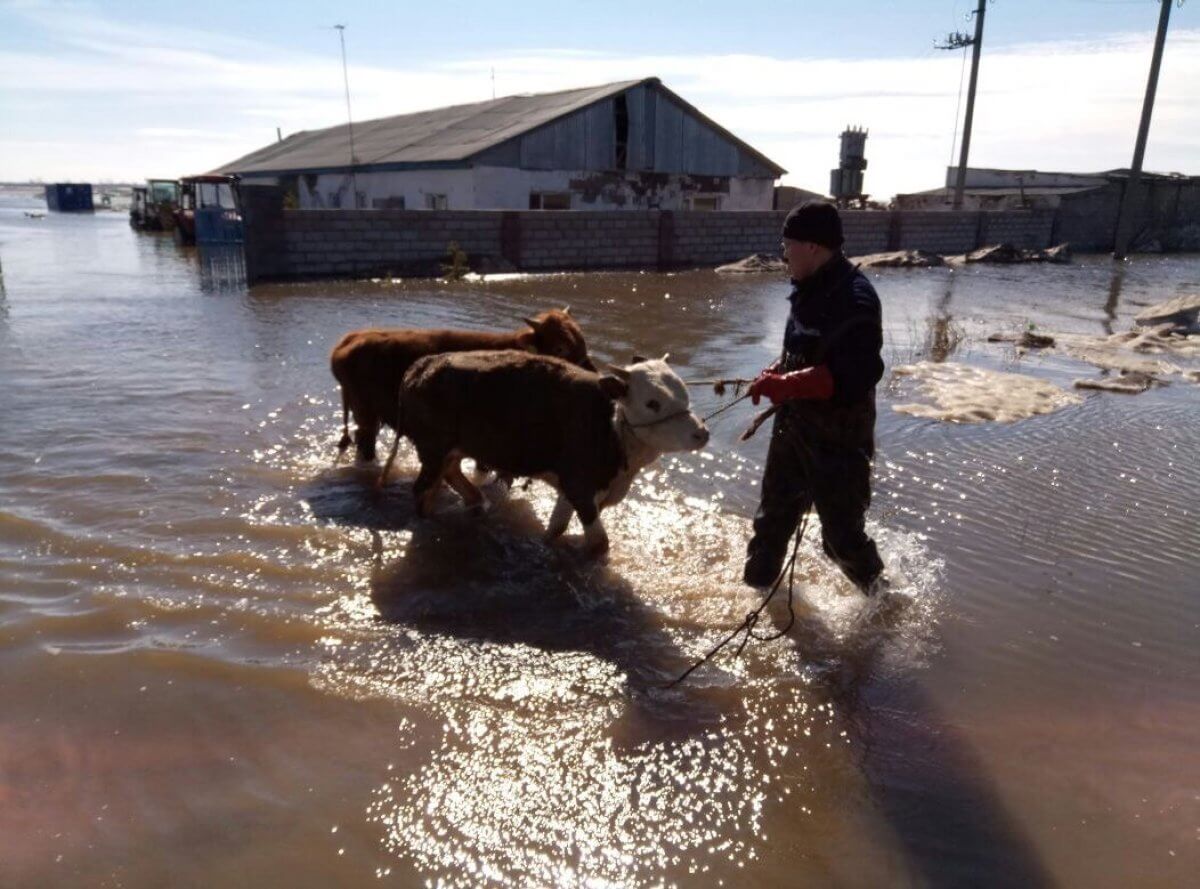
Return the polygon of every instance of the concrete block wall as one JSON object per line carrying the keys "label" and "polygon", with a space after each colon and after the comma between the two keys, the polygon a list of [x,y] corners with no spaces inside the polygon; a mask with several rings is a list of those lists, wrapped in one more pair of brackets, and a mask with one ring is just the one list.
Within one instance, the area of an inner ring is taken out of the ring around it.
{"label": "concrete block wall", "polygon": [[655,211],[565,211],[561,212],[525,211],[516,213],[519,236],[518,257],[506,257],[524,270],[654,268],[659,265],[659,213]]}
{"label": "concrete block wall", "polygon": [[[472,261],[502,258],[521,270],[653,269],[715,265],[756,253],[778,253],[784,212],[560,211],[289,210],[272,207],[266,188],[255,188],[255,196],[244,201],[247,264],[249,280],[437,274],[451,242],[457,242]],[[1005,241],[1024,247],[1045,247],[1066,233],[1056,230],[1054,211],[959,212],[935,211],[847,211],[843,215],[847,254],[853,256],[898,249],[920,249],[947,254],[962,253],[981,245]]]}
{"label": "concrete block wall", "polygon": [[1080,251],[1111,251],[1114,246],[1116,221],[1121,199],[1121,185],[1113,184],[1101,189],[1095,189],[1063,196],[1056,216],[1053,241],[1070,243],[1073,249]]}
{"label": "concrete block wall", "polygon": [[[1137,236],[1155,239],[1168,249],[1190,249],[1177,241],[1193,228],[1200,225],[1200,186],[1191,181],[1143,180],[1132,206],[1132,228]],[[1054,240],[1069,242],[1078,251],[1108,251],[1114,248],[1117,218],[1123,195],[1123,183],[1115,182],[1103,188],[1063,196],[1056,218]]]}
{"label": "concrete block wall", "polygon": [[980,244],[980,213],[959,211],[895,211],[893,215],[897,227],[893,235],[893,249],[915,249],[944,254],[960,254],[970,251]]}
{"label": "concrete block wall", "polygon": [[1191,227],[1193,231],[1188,238],[1194,251],[1196,240],[1195,228],[1200,226],[1200,185],[1182,181],[1151,180],[1143,183],[1143,194],[1135,212],[1135,229],[1143,238],[1155,240],[1168,249],[1180,249],[1175,242],[1184,227]]}
{"label": "concrete block wall", "polygon": [[876,211],[859,211],[846,211],[842,212],[843,232],[845,238],[844,251],[848,256],[858,256],[889,251],[893,214]]}
{"label": "concrete block wall", "polygon": [[670,252],[674,265],[702,265],[719,264],[740,259],[754,253],[764,252],[778,254],[780,247],[780,232],[786,213],[775,211],[755,211],[723,213],[689,211],[674,213],[674,237]]}
{"label": "concrete block wall", "polygon": [[1054,243],[1056,211],[1052,208],[1026,211],[1013,211],[993,213],[979,213],[980,223],[979,245],[1007,243],[1022,248],[1037,248],[1049,246]]}
{"label": "concrete block wall", "polygon": [[469,256],[499,256],[501,252],[500,232],[502,213],[487,211],[446,211],[364,210],[284,210],[283,217],[287,277],[367,276],[406,273],[418,269],[433,268],[446,257],[450,242],[457,242]]}

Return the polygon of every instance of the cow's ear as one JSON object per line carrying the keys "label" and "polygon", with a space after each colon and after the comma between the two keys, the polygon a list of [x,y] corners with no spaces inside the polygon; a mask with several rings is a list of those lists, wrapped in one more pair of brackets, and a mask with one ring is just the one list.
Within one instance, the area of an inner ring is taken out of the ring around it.
{"label": "cow's ear", "polygon": [[630,371],[617,365],[609,364],[606,365],[608,375],[614,376],[627,384],[630,377]]}
{"label": "cow's ear", "polygon": [[527,318],[522,319],[534,332],[539,332],[542,322],[535,319]]}
{"label": "cow's ear", "polygon": [[599,382],[602,393],[611,400],[616,401],[624,397],[628,392],[628,384],[625,380],[613,375],[607,374],[600,377]]}
{"label": "cow's ear", "polygon": [[632,357],[631,363],[635,363],[634,364],[646,362],[648,360],[643,356],[635,354]]}

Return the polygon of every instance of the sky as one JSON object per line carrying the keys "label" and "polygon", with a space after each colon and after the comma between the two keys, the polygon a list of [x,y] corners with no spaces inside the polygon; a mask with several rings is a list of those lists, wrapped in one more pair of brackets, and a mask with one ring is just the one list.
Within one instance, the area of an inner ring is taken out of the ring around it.
{"label": "sky", "polygon": [[[495,94],[543,92],[653,76],[789,171],[782,181],[824,193],[837,160],[838,134],[849,124],[868,128],[866,190],[879,197],[942,186],[952,154],[956,115],[965,99],[964,52],[933,48],[949,31],[972,31],[975,0],[862,0],[857,3],[672,0],[578,4],[558,2],[321,3],[214,0],[198,3],[0,0],[0,180],[130,181],[205,172],[294,131],[340,124],[347,115],[336,23],[345,24],[353,115],[358,120],[490,98]],[[970,165],[1019,169],[1090,171],[1129,166],[1159,11],[1158,0],[996,0],[988,3]],[[1149,170],[1200,174],[1200,1],[1174,7],[1145,163]]]}

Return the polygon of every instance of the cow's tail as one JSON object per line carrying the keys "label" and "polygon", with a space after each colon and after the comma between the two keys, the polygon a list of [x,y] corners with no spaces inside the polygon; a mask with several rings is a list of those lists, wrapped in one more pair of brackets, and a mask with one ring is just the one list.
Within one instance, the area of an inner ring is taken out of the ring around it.
{"label": "cow's tail", "polygon": [[349,410],[345,391],[344,387],[341,387],[341,392],[343,415],[343,433],[337,444],[339,455],[344,453],[352,441],[348,427],[348,418]]}
{"label": "cow's tail", "polygon": [[403,419],[403,399],[399,397],[397,405],[397,420],[394,438],[388,457],[380,474],[377,480],[377,487],[382,488],[386,483],[387,478],[394,463],[403,434],[401,430],[404,428]]}

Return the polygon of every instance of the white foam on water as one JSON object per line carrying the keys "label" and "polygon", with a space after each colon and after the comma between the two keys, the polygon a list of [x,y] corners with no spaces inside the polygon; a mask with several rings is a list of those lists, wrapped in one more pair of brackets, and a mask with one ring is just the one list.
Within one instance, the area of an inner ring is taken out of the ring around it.
{"label": "white foam on water", "polygon": [[922,394],[933,403],[907,403],[894,405],[893,410],[919,417],[957,423],[1010,422],[1052,412],[1081,401],[1081,397],[1044,380],[1021,374],[1003,373],[952,362],[939,363],[924,361],[916,364],[897,367],[893,372],[898,376],[917,380]]}

